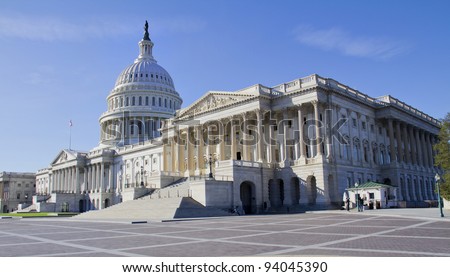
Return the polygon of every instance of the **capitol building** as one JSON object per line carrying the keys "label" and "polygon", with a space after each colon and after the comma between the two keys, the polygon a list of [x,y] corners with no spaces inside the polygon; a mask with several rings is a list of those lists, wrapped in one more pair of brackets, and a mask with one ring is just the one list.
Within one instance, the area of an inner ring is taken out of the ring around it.
{"label": "capitol building", "polygon": [[182,108],[182,99],[169,73],[153,57],[153,44],[146,26],[143,39],[138,43],[139,53],[135,61],[121,72],[106,99],[105,112],[99,117],[100,137],[99,145],[90,151],[61,150],[48,167],[38,171],[36,175],[36,193],[33,197],[32,209],[39,211],[65,211],[82,212],[100,210],[134,201],[180,198],[188,198],[204,206],[226,210],[239,209],[247,214],[304,209],[340,207],[344,198],[359,185],[363,193],[363,184],[375,184],[372,189],[384,192],[377,196],[367,195],[376,198],[378,208],[393,207],[425,207],[436,201],[434,178],[435,174],[432,145],[436,142],[441,122],[390,95],[374,98],[337,81],[314,74],[274,86],[257,84],[235,91],[209,91],[190,105]]}

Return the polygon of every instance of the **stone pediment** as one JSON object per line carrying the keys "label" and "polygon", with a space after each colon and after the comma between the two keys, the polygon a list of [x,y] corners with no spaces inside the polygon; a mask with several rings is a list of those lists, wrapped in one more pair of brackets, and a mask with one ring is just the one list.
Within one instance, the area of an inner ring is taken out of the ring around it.
{"label": "stone pediment", "polygon": [[191,105],[182,111],[177,117],[180,118],[188,116],[193,116],[197,114],[216,109],[221,107],[228,106],[241,101],[255,97],[252,95],[245,95],[228,92],[208,92],[207,94]]}
{"label": "stone pediment", "polygon": [[73,151],[62,150],[53,161],[51,164],[54,165],[54,164],[58,164],[65,163],[65,162],[77,159],[77,153]]}

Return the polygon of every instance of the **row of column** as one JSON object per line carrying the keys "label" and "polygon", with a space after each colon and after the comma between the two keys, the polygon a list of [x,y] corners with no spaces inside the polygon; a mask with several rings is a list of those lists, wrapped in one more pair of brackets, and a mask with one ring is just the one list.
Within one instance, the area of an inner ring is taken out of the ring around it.
{"label": "row of column", "polygon": [[437,196],[435,192],[435,184],[433,178],[423,178],[413,177],[415,178],[400,179],[399,196],[399,200],[408,201],[436,200]]}
{"label": "row of column", "polygon": [[[184,172],[188,170],[199,172],[206,166],[204,156],[208,160],[210,154],[213,154],[215,159],[224,160],[228,158],[235,160],[239,159],[236,153],[240,152],[242,160],[246,161],[267,162],[284,162],[287,166],[291,159],[290,151],[294,151],[293,159],[299,159],[306,158],[306,144],[303,138],[303,121],[304,111],[306,104],[296,106],[298,109],[293,111],[285,109],[280,113],[276,123],[280,122],[277,132],[273,125],[271,125],[270,118],[266,119],[263,111],[257,110],[226,118],[220,136],[220,142],[216,145],[211,145],[206,142],[206,147],[202,139],[204,127],[198,126],[181,131],[175,136],[181,136],[181,140],[186,142],[187,137],[196,138],[197,143],[195,146],[192,141],[186,145],[178,143],[178,137],[174,138],[168,147],[169,147],[172,159],[171,163],[166,164],[168,170],[176,172]],[[314,130],[316,143],[310,148],[316,157],[324,155],[325,150],[324,143],[327,150],[331,154],[331,144],[327,138],[322,139],[321,134],[321,124],[315,124]],[[313,108],[314,118],[316,122],[320,122],[321,118],[320,104],[317,100],[310,103]],[[256,132],[250,134],[241,131],[240,124],[242,122],[244,130],[247,130],[250,119],[256,120]],[[288,145],[288,140],[292,139],[290,133],[290,128],[293,128],[299,132],[299,138],[296,139],[294,145]],[[249,136],[255,136],[256,145],[242,144],[240,140],[249,141]],[[277,133],[285,133],[281,140],[277,140]],[[295,124],[288,124],[292,120]],[[229,144],[229,149],[225,144]]]}
{"label": "row of column", "polygon": [[[432,145],[435,141],[434,135],[430,133],[394,119],[390,118],[387,121],[387,134],[390,146],[389,151],[391,155],[390,162],[397,161],[401,163],[413,164],[428,168],[433,166],[433,152]],[[368,157],[368,163],[379,163],[380,161],[379,157],[375,156],[375,160],[373,155],[380,155],[379,151],[374,151],[374,145],[370,142],[367,146],[367,153],[364,152],[364,146],[362,143],[358,149],[360,157],[363,157],[366,153]],[[340,117],[340,107],[336,105],[335,108],[337,121]],[[350,138],[350,149],[354,152],[354,143],[352,138]],[[362,139],[362,135],[359,126],[357,137]],[[359,124],[360,121],[360,114],[356,112],[357,117],[356,119]],[[378,131],[374,129],[373,134],[377,137],[378,135]],[[368,130],[369,126],[366,126],[368,134],[372,133],[372,130]],[[350,125],[348,129],[349,134],[352,133]],[[353,155],[348,158],[354,162]],[[385,159],[383,163],[386,161],[387,153],[384,153]],[[327,149],[330,144],[327,143]],[[378,139],[373,140],[378,142]],[[349,115],[347,118],[351,118]]]}
{"label": "row of column", "polygon": [[[118,164],[117,178],[119,186],[124,190],[124,185],[135,187],[139,187],[141,180],[141,174],[144,173],[143,180],[145,184],[147,182],[146,178],[150,176],[151,172],[163,170],[163,163],[167,160],[171,160],[164,157],[166,153],[161,152],[155,153],[148,156],[144,156],[124,161],[122,170]],[[157,163],[153,163],[153,159],[157,158]],[[166,146],[164,146],[163,151],[164,151]],[[141,166],[143,171],[141,173]]]}
{"label": "row of column", "polygon": [[[105,163],[98,163],[89,165],[84,168],[83,181],[84,186],[83,190],[87,192],[91,191],[96,192],[105,192],[108,190],[113,189],[114,178],[113,173],[113,166],[105,167]],[[53,171],[52,178],[52,187],[50,191],[73,193],[80,193],[82,185],[80,168],[76,166],[66,168]]]}
{"label": "row of column", "polygon": [[[115,140],[128,138],[132,138],[142,136],[143,139],[149,139],[161,136],[160,135],[161,118],[157,117],[129,117],[131,118],[119,119],[114,119],[102,122],[100,130],[102,131],[100,135],[101,141],[114,139]],[[139,134],[139,125],[141,128],[141,134]]]}
{"label": "row of column", "polygon": [[70,167],[53,171],[52,179],[50,191],[63,192],[67,192],[80,193],[80,169],[76,166]]}
{"label": "row of column", "polygon": [[[388,124],[391,158],[391,163],[394,159],[394,155],[396,156],[396,160],[400,163],[415,164],[426,168],[430,168],[434,166],[433,153],[432,145],[435,141],[435,137],[433,134],[406,124],[399,121],[395,121],[393,119],[388,119]],[[394,123],[395,122],[395,138],[394,135]],[[394,148],[396,144],[398,148]]]}

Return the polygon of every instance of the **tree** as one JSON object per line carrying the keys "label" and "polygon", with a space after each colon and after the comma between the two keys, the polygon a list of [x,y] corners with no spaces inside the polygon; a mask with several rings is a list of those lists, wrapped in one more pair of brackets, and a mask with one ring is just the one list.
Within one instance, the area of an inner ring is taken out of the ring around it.
{"label": "tree", "polygon": [[441,196],[446,199],[450,199],[450,113],[448,113],[445,118],[441,120],[442,124],[438,137],[439,142],[434,145],[434,149],[437,153],[435,157],[435,165],[442,170],[443,174],[441,177],[440,190]]}

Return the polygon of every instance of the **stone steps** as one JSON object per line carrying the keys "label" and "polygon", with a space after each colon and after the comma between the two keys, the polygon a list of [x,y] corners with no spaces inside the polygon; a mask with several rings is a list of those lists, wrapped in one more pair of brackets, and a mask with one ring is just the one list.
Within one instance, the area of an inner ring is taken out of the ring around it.
{"label": "stone steps", "polygon": [[231,214],[223,210],[211,207],[206,207],[189,197],[180,197],[178,198],[169,198],[151,199],[147,198],[128,201],[100,210],[91,211],[72,217],[76,220],[106,220],[137,221],[157,221],[181,218],[215,217],[220,216],[227,216]]}

